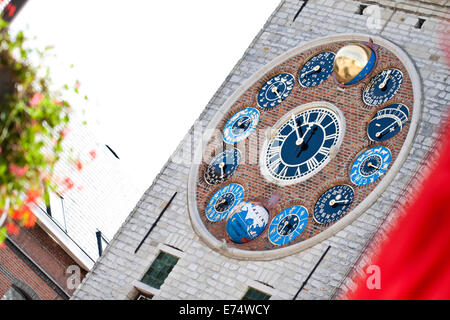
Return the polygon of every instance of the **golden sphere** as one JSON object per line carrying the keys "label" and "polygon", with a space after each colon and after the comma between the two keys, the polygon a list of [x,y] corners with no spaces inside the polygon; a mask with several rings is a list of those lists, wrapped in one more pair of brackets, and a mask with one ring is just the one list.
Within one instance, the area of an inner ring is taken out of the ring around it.
{"label": "golden sphere", "polygon": [[333,67],[334,69],[336,80],[342,84],[346,84],[355,78],[366,66],[369,61],[371,56],[373,53],[371,49],[364,45],[360,44],[352,44],[343,47],[336,54]]}

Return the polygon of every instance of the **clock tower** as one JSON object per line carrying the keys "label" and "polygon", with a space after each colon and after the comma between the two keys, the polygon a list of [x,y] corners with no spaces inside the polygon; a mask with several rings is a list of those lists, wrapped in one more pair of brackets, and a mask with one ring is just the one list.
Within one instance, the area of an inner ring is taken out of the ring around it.
{"label": "clock tower", "polygon": [[319,0],[301,1],[283,0],[272,15],[155,180],[74,295],[74,299],[236,299],[253,296],[275,299],[331,299],[352,288],[349,276],[356,270],[376,235],[382,235],[410,190],[410,182],[424,166],[424,160],[437,138],[438,127],[446,113],[450,98],[444,91],[449,82],[447,68],[439,46],[445,25],[445,6],[439,1],[378,2],[374,6],[371,1]]}

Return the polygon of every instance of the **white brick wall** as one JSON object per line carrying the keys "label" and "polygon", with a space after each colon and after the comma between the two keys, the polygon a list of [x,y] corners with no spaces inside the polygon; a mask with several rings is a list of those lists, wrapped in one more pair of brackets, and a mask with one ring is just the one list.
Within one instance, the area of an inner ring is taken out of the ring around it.
{"label": "white brick wall", "polygon": [[[287,0],[282,1],[225,81],[212,98],[197,122],[204,129],[226,99],[253,74],[274,58],[292,48],[319,37],[341,33],[366,33],[381,36],[401,47],[408,53],[415,64],[423,81],[423,114],[413,146],[409,155],[395,180],[368,210],[350,225],[332,237],[300,253],[272,261],[244,261],[229,259],[212,250],[202,242],[192,229],[187,208],[187,178],[190,166],[191,148],[190,133],[185,137],[174,154],[176,162],[169,160],[127,219],[104,254],[75,293],[73,299],[129,299],[135,294],[133,282],[142,278],[159,251],[158,244],[167,244],[178,248],[185,253],[153,299],[240,299],[252,284],[264,282],[272,287],[272,299],[292,299],[327,247],[331,248],[297,299],[329,299],[342,281],[368,240],[405,186],[420,162],[436,140],[438,125],[449,108],[450,80],[438,44],[437,34],[445,27],[439,13],[434,16],[427,15],[413,6],[394,12],[388,8],[381,8],[382,25],[390,18],[383,30],[368,30],[367,25],[367,16],[355,14],[360,2],[336,0],[310,0],[295,22],[292,21],[302,1]],[[157,217],[159,213],[176,190],[177,196],[137,254],[133,252]],[[426,20],[421,30],[413,27],[418,16]],[[378,1],[382,5],[391,5],[394,1]],[[194,145],[199,143],[199,135],[195,134]],[[446,1],[433,1],[444,6]],[[430,59],[430,55],[438,55],[438,59]],[[430,7],[442,11],[442,7]]]}

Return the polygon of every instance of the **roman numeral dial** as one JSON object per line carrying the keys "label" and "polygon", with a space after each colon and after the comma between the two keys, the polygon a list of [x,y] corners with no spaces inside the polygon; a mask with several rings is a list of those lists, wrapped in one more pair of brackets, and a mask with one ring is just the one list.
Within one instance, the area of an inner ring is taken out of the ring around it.
{"label": "roman numeral dial", "polygon": [[336,150],[342,134],[341,122],[339,112],[335,110],[334,106],[328,108],[328,103],[323,102],[319,107],[312,107],[312,105],[318,106],[316,102],[295,108],[291,113],[287,114],[281,119],[277,128],[277,132],[276,136],[269,140],[263,154],[263,165],[262,170],[265,177],[274,182],[283,185],[297,183],[310,177],[324,167],[329,160],[333,150]]}

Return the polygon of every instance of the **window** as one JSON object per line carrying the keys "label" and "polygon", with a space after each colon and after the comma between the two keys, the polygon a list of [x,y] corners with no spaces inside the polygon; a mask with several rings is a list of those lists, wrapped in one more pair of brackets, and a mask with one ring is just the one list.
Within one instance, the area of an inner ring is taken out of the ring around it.
{"label": "window", "polygon": [[150,267],[146,274],[144,276],[141,281],[142,282],[152,287],[159,289],[174,267],[179,259],[176,257],[167,253],[161,251]]}
{"label": "window", "polygon": [[65,218],[64,209],[63,198],[57,194],[50,190],[49,189],[47,195],[44,195],[44,197],[48,196],[47,200],[46,201],[46,211],[48,215],[52,217],[53,221],[55,221],[62,229],[66,231],[66,222]]}
{"label": "window", "polygon": [[271,296],[255,289],[251,288],[250,287],[242,299],[243,300],[269,300]]}
{"label": "window", "polygon": [[415,26],[413,26],[417,29],[421,29],[426,20],[421,18],[418,18],[418,20]]}
{"label": "window", "polygon": [[356,12],[356,14],[361,15],[363,15],[364,14],[364,10],[369,6],[360,4]]}

